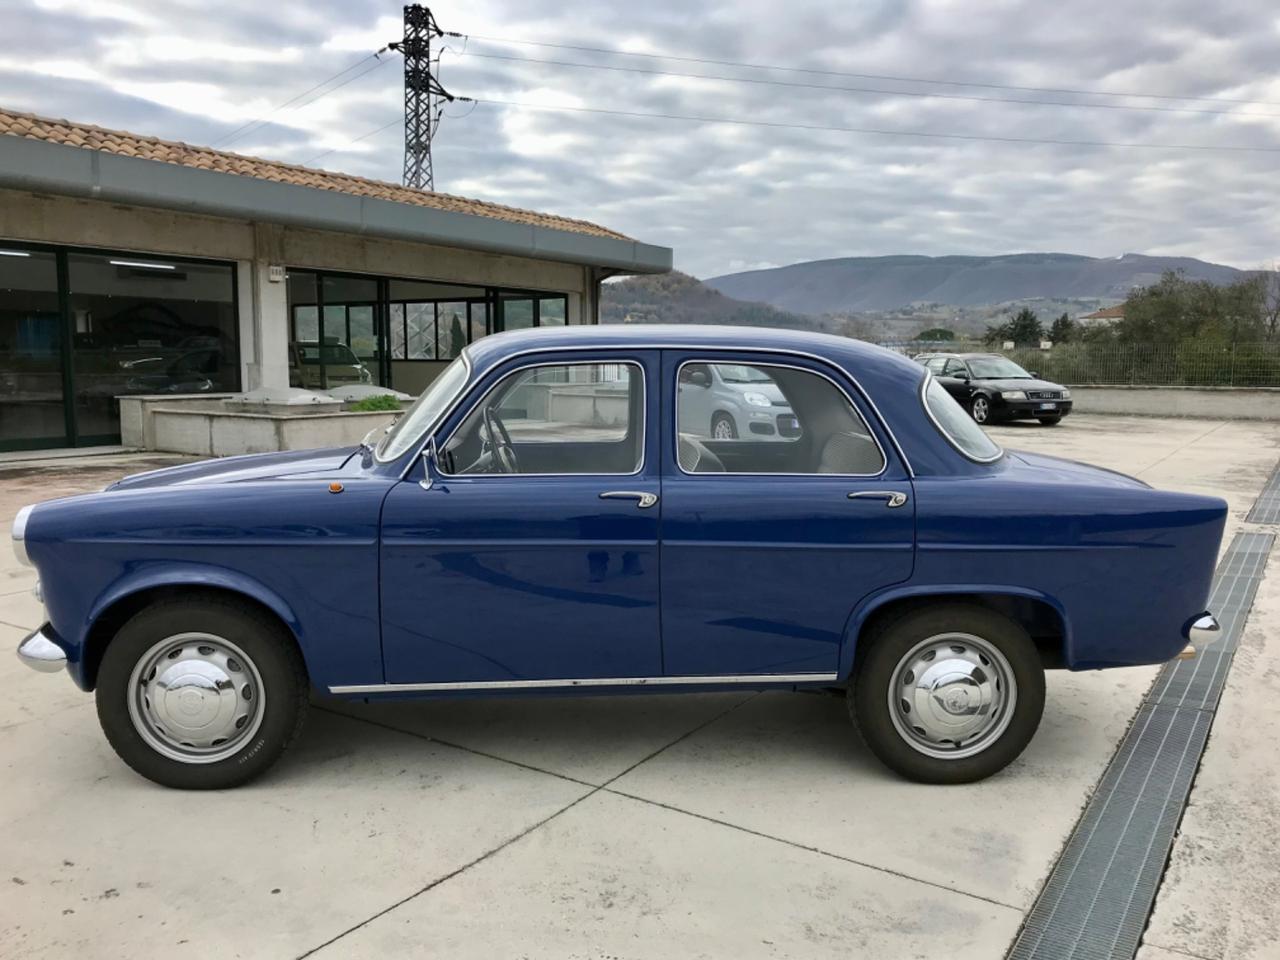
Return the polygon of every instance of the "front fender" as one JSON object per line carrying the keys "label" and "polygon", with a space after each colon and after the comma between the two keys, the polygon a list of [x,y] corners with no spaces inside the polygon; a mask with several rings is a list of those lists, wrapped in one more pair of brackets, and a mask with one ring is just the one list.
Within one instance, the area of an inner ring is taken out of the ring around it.
{"label": "front fender", "polygon": [[1057,614],[1063,625],[1063,653],[1071,649],[1071,623],[1062,604],[1054,597],[1034,589],[1008,585],[973,583],[919,585],[899,584],[871,594],[860,602],[849,617],[844,633],[838,671],[840,678],[845,681],[850,677],[856,654],[857,639],[862,628],[873,614],[887,605],[902,600],[928,597],[993,596],[1005,596],[1040,601],[1050,606]]}
{"label": "front fender", "polygon": [[92,688],[93,679],[86,667],[94,659],[87,643],[95,626],[118,604],[151,590],[175,587],[216,589],[250,598],[274,612],[292,632],[305,655],[307,640],[302,622],[290,604],[277,593],[253,577],[232,569],[206,563],[165,561],[152,563],[143,562],[132,566],[94,598],[83,615],[68,612],[69,622],[59,615],[62,611],[50,606],[50,622],[68,654],[68,670],[76,684],[87,691]]}

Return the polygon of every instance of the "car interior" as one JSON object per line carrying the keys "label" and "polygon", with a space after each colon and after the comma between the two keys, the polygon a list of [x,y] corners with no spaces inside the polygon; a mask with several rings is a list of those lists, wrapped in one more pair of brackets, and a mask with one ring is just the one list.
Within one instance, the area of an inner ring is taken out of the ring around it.
{"label": "car interior", "polygon": [[[577,364],[518,371],[506,377],[467,417],[439,452],[444,473],[459,475],[528,474],[631,474],[642,464],[644,389],[639,367],[629,364]],[[776,384],[799,423],[798,437],[764,439],[749,435],[725,440],[681,430],[676,439],[679,466],[687,473],[727,473],[875,475],[884,467],[884,457],[864,422],[841,391],[827,379],[802,369],[762,365],[755,367]]]}
{"label": "car interior", "polygon": [[748,435],[730,439],[718,439],[685,431],[679,433],[677,454],[680,467],[687,473],[761,473],[869,475],[878,473],[884,467],[884,460],[879,447],[860,416],[837,387],[825,378],[797,368],[761,365],[754,368],[766,374],[782,393],[800,425],[799,436],[785,439],[761,439]]}

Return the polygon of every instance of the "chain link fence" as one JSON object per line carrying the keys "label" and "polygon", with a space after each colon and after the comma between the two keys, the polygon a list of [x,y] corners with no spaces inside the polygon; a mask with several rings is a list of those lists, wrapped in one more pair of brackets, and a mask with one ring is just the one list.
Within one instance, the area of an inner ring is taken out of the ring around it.
{"label": "chain link fence", "polygon": [[1004,350],[979,343],[898,341],[883,344],[911,356],[927,352],[987,352],[1006,356],[1044,379],[1068,385],[1108,385],[1280,387],[1280,342],[1226,343],[1191,341],[1176,343],[1064,343],[1045,350],[1027,347]]}

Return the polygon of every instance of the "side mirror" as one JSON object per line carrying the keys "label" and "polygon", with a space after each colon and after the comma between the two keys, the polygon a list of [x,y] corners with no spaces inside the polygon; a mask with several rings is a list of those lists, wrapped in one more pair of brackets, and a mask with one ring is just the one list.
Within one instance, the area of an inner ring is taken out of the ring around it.
{"label": "side mirror", "polygon": [[711,385],[710,376],[704,370],[695,370],[690,373],[689,378],[689,382],[693,385],[708,389]]}
{"label": "side mirror", "polygon": [[419,486],[425,490],[431,490],[439,476],[438,461],[438,452],[434,435],[428,441],[421,454],[424,468],[424,478],[419,481]]}
{"label": "side mirror", "polygon": [[1038,378],[1040,376],[1039,375],[1038,371],[1032,370],[1033,371],[1029,371],[1030,376],[1034,378]]}

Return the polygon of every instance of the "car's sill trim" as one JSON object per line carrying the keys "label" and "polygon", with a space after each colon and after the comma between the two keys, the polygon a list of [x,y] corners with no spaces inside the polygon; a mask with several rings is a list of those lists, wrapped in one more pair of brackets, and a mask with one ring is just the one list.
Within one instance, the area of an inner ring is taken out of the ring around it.
{"label": "car's sill trim", "polygon": [[655,677],[547,679],[518,680],[367,684],[329,686],[331,694],[358,695],[393,693],[511,689],[535,689],[634,686],[670,686],[769,683],[834,682],[838,680],[838,673],[795,673],[791,674],[767,674]]}

